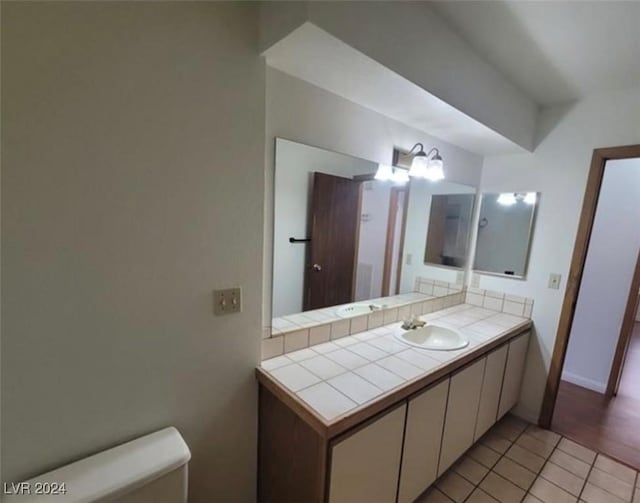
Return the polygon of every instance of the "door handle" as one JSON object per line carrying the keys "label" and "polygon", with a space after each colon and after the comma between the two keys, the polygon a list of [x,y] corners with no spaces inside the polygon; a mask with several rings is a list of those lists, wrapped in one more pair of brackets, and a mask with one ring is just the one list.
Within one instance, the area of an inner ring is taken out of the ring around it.
{"label": "door handle", "polygon": [[312,267],[314,271],[318,272],[322,271],[322,267],[321,265],[316,263],[315,265],[314,263]]}

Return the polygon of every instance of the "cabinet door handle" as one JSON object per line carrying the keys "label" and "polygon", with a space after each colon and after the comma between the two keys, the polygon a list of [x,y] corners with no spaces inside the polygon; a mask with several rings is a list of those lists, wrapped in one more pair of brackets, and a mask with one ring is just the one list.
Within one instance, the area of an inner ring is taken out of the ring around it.
{"label": "cabinet door handle", "polygon": [[313,264],[312,268],[313,266],[314,271],[318,272],[322,271],[322,267],[321,265],[316,263],[317,264]]}

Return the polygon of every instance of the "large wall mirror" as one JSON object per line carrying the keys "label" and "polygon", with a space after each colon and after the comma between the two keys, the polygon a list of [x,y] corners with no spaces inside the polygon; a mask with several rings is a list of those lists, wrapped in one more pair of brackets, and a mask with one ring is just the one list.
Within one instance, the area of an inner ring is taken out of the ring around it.
{"label": "large wall mirror", "polygon": [[520,278],[525,278],[527,269],[529,252],[539,195],[535,192],[521,193],[482,193],[474,263],[473,267],[475,271]]}
{"label": "large wall mirror", "polygon": [[[396,298],[411,299],[422,294],[416,291],[418,278],[461,283],[468,252],[468,239],[475,188],[445,181],[413,180],[404,184],[373,180],[379,164],[284,139],[276,138],[274,202],[273,318],[280,318],[303,312],[312,319],[322,321],[336,312],[335,306],[354,306],[391,305]],[[352,314],[362,314],[356,308]]]}

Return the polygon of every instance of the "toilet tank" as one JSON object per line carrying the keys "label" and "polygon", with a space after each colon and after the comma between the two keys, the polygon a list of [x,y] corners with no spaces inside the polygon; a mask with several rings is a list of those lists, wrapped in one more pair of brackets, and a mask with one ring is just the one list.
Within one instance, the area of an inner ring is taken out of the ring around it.
{"label": "toilet tank", "polygon": [[[84,503],[109,501],[123,503],[183,503],[187,502],[189,449],[177,429],[168,427],[41,475],[20,484],[13,484],[13,494],[6,497],[3,501],[14,503]],[[64,493],[59,489],[64,482]],[[55,488],[58,494],[52,494]]]}

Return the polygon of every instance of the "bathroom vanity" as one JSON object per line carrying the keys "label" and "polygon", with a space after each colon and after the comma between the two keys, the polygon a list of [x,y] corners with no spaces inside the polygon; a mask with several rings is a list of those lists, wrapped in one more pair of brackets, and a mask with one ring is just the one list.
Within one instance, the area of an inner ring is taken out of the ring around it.
{"label": "bathroom vanity", "polygon": [[[453,351],[431,351],[414,348],[399,341],[400,323],[395,323],[265,361],[256,371],[260,385],[259,408],[259,469],[258,500],[264,502],[344,502],[365,501],[405,503],[413,501],[474,444],[493,424],[507,413],[518,401],[531,324],[528,318],[487,309],[476,303],[455,305],[423,316],[426,322],[454,328],[470,340],[467,347]],[[357,356],[362,344],[380,350],[380,354],[368,349],[372,355],[362,366],[344,361],[347,371],[339,376],[321,378],[317,372],[310,381],[304,362],[333,356],[339,360],[337,351],[347,350]],[[359,380],[363,375],[369,384],[377,384],[381,391],[374,396],[363,395],[354,385],[339,388],[350,379]],[[383,379],[388,370],[396,379],[390,382]]]}

